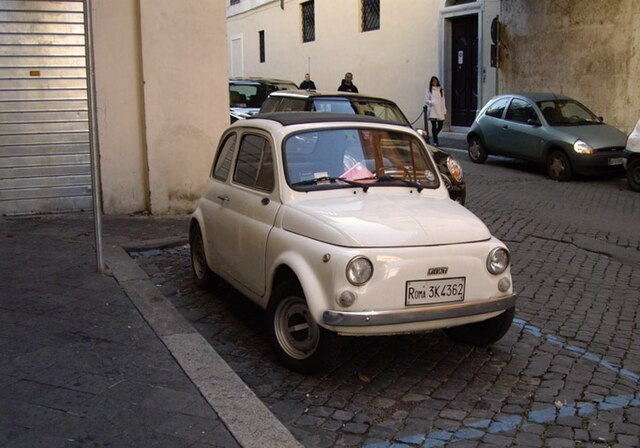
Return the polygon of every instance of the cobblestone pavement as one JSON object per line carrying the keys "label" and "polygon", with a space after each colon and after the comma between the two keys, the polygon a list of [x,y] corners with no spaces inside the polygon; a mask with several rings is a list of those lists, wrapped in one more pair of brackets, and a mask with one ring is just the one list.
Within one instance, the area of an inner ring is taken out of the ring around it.
{"label": "cobblestone pavement", "polygon": [[520,295],[515,323],[504,338],[490,348],[475,348],[450,342],[441,332],[389,337],[350,338],[340,364],[330,372],[309,377],[288,371],[276,362],[263,327],[264,313],[223,282],[210,293],[197,289],[191,279],[188,247],[132,253],[163,293],[211,343],[216,350],[304,446],[424,447],[463,446],[631,447],[640,445],[640,307],[640,195],[627,190],[625,178],[580,179],[566,184],[548,180],[540,168],[492,157],[483,166],[473,165],[463,153],[456,153],[467,173],[468,207],[484,220],[494,234],[507,243],[512,253],[514,288]]}

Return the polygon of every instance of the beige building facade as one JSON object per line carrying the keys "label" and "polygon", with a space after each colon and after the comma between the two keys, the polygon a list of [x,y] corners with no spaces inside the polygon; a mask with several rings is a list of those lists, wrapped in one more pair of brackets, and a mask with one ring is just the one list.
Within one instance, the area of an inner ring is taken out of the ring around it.
{"label": "beige building facade", "polygon": [[[204,187],[219,137],[229,122],[225,2],[218,0],[64,0],[0,0],[3,22],[0,28],[0,90],[4,93],[0,105],[0,214],[9,215],[89,210],[93,207],[92,192],[86,49],[93,49],[97,128],[96,149],[99,145],[100,189],[104,212],[108,214],[147,212],[158,214],[192,211]],[[93,41],[86,39],[85,20],[90,7]]]}
{"label": "beige building facade", "polygon": [[156,214],[188,212],[192,210],[205,184],[219,137],[228,123],[226,32],[224,4],[218,0],[191,0],[187,2],[176,2],[172,0],[93,0],[94,36],[96,67],[96,81],[103,205],[104,213],[126,213],[146,211]]}
{"label": "beige building facade", "polygon": [[[336,91],[346,72],[352,72],[360,93],[388,98],[397,102],[410,120],[421,126],[425,90],[432,76],[437,76],[445,87],[449,106],[447,124],[455,127],[469,125],[477,107],[497,93],[496,69],[490,67],[490,26],[500,7],[500,0],[459,1],[451,0],[381,0],[377,2],[357,0],[238,0],[227,6],[227,21],[230,76],[257,76],[287,79],[299,84],[308,71],[320,91]],[[378,27],[367,31],[365,23],[369,2],[378,5]],[[308,39],[304,12],[311,5],[313,9],[313,40]],[[469,23],[472,32],[464,32]],[[264,42],[261,56],[261,37]]]}
{"label": "beige building facade", "polygon": [[[447,97],[448,115],[444,126],[464,133],[478,110],[495,94],[522,91],[551,91],[574,97],[623,131],[629,132],[640,115],[640,2],[636,0],[475,0],[236,0],[228,2],[227,13],[230,76],[259,76],[285,78],[300,84],[305,73],[309,71],[319,90],[336,90],[345,72],[350,71],[361,93],[385,97],[397,102],[412,122],[422,111],[424,90],[431,76],[438,76],[444,85]],[[369,4],[378,5],[379,28],[363,31],[363,17]],[[492,34],[492,23],[498,16],[500,45],[497,64],[492,64],[491,48],[497,36]],[[313,39],[305,41],[305,26],[303,12],[310,4],[313,8]],[[263,37],[263,54],[261,59],[260,42]],[[415,126],[422,125],[422,119],[417,119]]]}

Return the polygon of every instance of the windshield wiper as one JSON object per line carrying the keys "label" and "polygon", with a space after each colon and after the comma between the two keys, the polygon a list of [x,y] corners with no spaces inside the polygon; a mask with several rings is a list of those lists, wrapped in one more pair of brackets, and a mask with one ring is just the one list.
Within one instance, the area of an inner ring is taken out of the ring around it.
{"label": "windshield wiper", "polygon": [[418,182],[409,181],[402,178],[397,177],[389,175],[383,175],[381,176],[376,176],[377,182],[400,182],[408,186],[415,187],[419,193],[425,188],[423,185]]}
{"label": "windshield wiper", "polygon": [[338,182],[343,182],[352,186],[358,187],[362,188],[365,193],[367,192],[370,186],[369,185],[354,181],[341,177],[337,177],[321,176],[321,177],[309,179],[301,181],[291,184],[293,186],[303,186],[316,185],[321,182],[329,182],[333,183]]}

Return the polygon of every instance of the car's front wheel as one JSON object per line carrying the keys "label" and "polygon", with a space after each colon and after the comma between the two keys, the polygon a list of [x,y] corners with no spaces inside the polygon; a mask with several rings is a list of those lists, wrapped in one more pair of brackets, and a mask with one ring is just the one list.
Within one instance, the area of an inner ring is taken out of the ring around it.
{"label": "car's front wheel", "polygon": [[484,163],[486,160],[488,155],[486,149],[483,144],[479,137],[473,136],[469,139],[468,146],[468,155],[472,162],[477,163]]}
{"label": "car's front wheel", "polygon": [[506,334],[512,323],[515,313],[515,307],[511,307],[499,315],[484,321],[444,329],[445,334],[454,341],[477,346],[484,346],[489,345],[499,340]]}
{"label": "car's front wheel", "polygon": [[546,162],[548,176],[553,180],[562,181],[568,181],[572,176],[572,170],[569,159],[563,151],[559,150],[555,150],[550,153],[547,158],[547,164]]}
{"label": "car's front wheel", "polygon": [[290,369],[306,373],[310,373],[325,369],[333,364],[339,353],[341,341],[338,335],[323,328],[316,323],[312,316],[300,285],[295,281],[290,280],[276,286],[271,300],[267,310],[267,323],[271,340],[277,355],[281,362]]}
{"label": "car's front wheel", "polygon": [[636,191],[640,191],[640,157],[636,157],[636,158],[628,163],[627,168],[627,175],[628,181],[630,188]]}
{"label": "car's front wheel", "polygon": [[216,276],[210,269],[207,263],[202,235],[199,227],[196,227],[190,239],[190,245],[191,265],[195,283],[200,287],[204,289],[209,289],[213,286]]}

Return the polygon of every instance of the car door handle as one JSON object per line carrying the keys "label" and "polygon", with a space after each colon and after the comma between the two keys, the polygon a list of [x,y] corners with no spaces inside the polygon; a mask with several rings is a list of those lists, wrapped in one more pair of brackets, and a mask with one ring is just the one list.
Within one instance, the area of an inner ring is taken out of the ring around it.
{"label": "car door handle", "polygon": [[507,128],[508,130],[508,125],[503,125],[502,128],[506,130]]}
{"label": "car door handle", "polygon": [[226,195],[220,195],[216,197],[219,197],[217,198],[224,202],[228,202],[229,201],[229,197]]}

